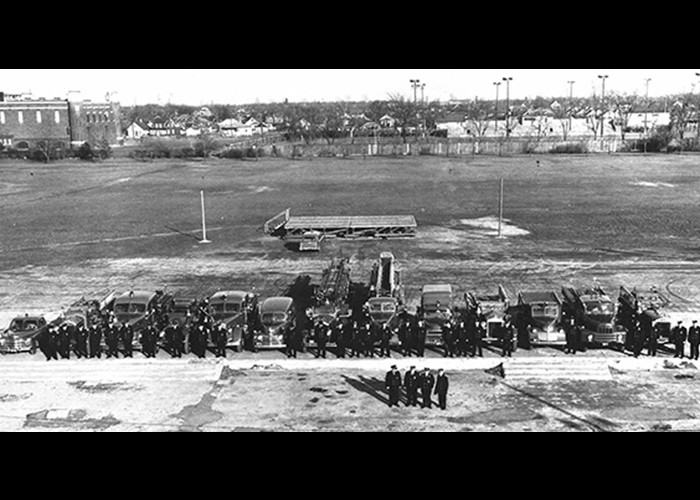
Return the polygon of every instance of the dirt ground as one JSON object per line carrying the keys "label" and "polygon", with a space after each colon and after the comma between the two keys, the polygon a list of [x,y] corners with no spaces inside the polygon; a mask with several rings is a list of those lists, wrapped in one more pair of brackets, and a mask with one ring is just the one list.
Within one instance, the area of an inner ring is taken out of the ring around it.
{"label": "dirt ground", "polygon": [[700,430],[700,388],[695,380],[697,369],[692,363],[658,363],[648,360],[610,364],[610,380],[589,381],[571,380],[509,380],[509,362],[505,362],[505,379],[487,372],[483,361],[449,368],[450,390],[447,410],[407,407],[404,394],[399,408],[388,408],[388,395],[383,383],[386,361],[345,365],[318,361],[245,364],[241,362],[145,360],[71,361],[51,365],[22,360],[0,365],[3,387],[0,391],[0,430],[5,432],[64,431],[104,432],[338,432],[549,432],[572,431],[595,432]]}
{"label": "dirt ground", "polygon": [[[423,284],[444,282],[453,284],[458,292],[494,290],[499,283],[511,291],[544,287],[559,290],[562,285],[599,283],[615,297],[620,286],[659,286],[690,319],[699,312],[700,224],[696,209],[700,200],[700,157],[696,156],[526,156],[512,157],[341,159],[180,162],[166,161],[147,163],[112,160],[100,164],[61,162],[46,164],[0,161],[0,329],[17,313],[55,314],[81,296],[106,290],[154,289],[166,286],[172,292],[205,296],[221,289],[250,289],[264,297],[280,294],[299,273],[317,278],[333,256],[349,257],[354,281],[367,281],[373,262],[383,250],[393,252],[401,265],[409,306],[416,306]],[[263,222],[288,207],[297,215],[414,215],[419,225],[417,239],[388,241],[327,241],[321,254],[300,254],[262,233]],[[495,387],[517,403],[497,411],[515,414],[530,411],[524,401],[534,400],[480,375],[464,380],[465,407],[471,416],[459,424],[438,419],[437,427],[484,429],[501,418],[482,401],[497,402]],[[362,369],[350,374],[331,373],[327,387],[311,376],[310,383],[326,390],[312,406],[296,409],[300,415],[278,429],[302,424],[304,412],[320,416],[330,431],[343,425],[344,412],[334,415],[330,403],[345,395],[333,393],[353,386],[341,376],[378,378],[380,373],[362,374]],[[207,399],[203,404],[225,415],[237,415],[236,425],[265,428],[267,420],[234,412],[242,397],[236,404],[217,409],[226,398]],[[665,380],[654,371],[644,374],[639,383],[671,390],[666,397],[685,394],[692,381]],[[500,178],[505,179],[505,215],[504,238],[494,237]],[[200,245],[199,190],[206,191],[210,245]],[[265,373],[248,373],[232,386],[254,392],[263,388]],[[363,420],[366,429],[383,430],[401,418],[383,410],[377,421]],[[626,375],[617,374],[613,386],[598,387],[595,393],[625,396]],[[536,395],[558,390],[559,382],[547,382],[543,388],[527,387]],[[612,403],[608,413],[599,412],[600,418],[623,421]],[[420,413],[405,426],[418,430]],[[538,419],[530,418],[526,427],[539,431]],[[468,400],[480,386],[485,399]],[[630,408],[645,401],[628,397]],[[473,417],[474,408],[483,408],[483,417]],[[187,405],[198,405],[204,392]],[[371,396],[365,404],[380,402]]]}

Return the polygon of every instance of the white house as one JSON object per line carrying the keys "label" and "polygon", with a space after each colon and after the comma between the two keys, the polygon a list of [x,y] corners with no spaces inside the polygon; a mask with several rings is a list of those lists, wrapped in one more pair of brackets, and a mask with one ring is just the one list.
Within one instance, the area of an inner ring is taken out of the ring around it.
{"label": "white house", "polygon": [[392,117],[388,114],[382,116],[379,121],[380,125],[384,128],[395,128],[396,126],[397,120]]}
{"label": "white house", "polygon": [[125,135],[127,139],[138,140],[147,135],[148,135],[148,130],[147,126],[138,121],[134,121],[127,127],[125,131]]}

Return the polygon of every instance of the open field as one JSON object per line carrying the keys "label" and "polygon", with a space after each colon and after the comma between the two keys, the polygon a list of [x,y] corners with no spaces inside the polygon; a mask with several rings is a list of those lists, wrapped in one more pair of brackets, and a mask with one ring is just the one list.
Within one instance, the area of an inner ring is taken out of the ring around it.
{"label": "open field", "polygon": [[[657,156],[525,157],[503,158],[485,157],[453,159],[418,157],[399,159],[289,161],[285,160],[133,163],[118,161],[97,164],[0,162],[0,312],[51,311],[67,304],[84,293],[111,287],[118,289],[168,287],[200,295],[222,288],[254,288],[264,296],[280,293],[298,272],[318,276],[331,256],[350,256],[355,281],[367,281],[373,260],[384,250],[393,251],[403,266],[409,301],[415,305],[420,287],[425,283],[447,281],[464,291],[504,284],[513,291],[520,287],[559,286],[568,282],[589,283],[595,278],[613,293],[621,284],[644,285],[655,284],[693,301],[700,297],[694,278],[700,265],[700,218],[696,215],[700,194],[700,156]],[[321,255],[297,254],[261,232],[266,219],[289,207],[298,215],[416,215],[420,234],[415,240],[342,242],[327,242]],[[204,246],[170,229],[199,234],[199,189],[206,190],[211,245]],[[505,216],[508,220],[504,240],[492,238],[500,177],[506,180]]]}
{"label": "open field", "polygon": [[[332,256],[350,257],[353,280],[367,282],[373,262],[382,251],[393,251],[402,266],[409,306],[416,306],[422,284],[449,281],[460,291],[490,291],[501,282],[509,290],[598,282],[615,296],[619,285],[658,286],[692,315],[700,314],[700,156],[563,156],[444,158],[422,157],[403,158],[231,161],[135,163],[120,159],[98,164],[0,162],[0,329],[17,313],[56,313],[79,297],[109,288],[120,290],[162,288],[203,296],[221,289],[252,289],[264,297],[281,293],[298,273],[318,278]],[[454,406],[443,416],[385,409],[378,381],[386,368],[359,362],[348,370],[336,367],[261,371],[239,370],[223,379],[204,365],[200,374],[189,359],[172,365],[161,352],[155,365],[123,361],[43,363],[41,355],[22,355],[0,359],[0,374],[5,388],[0,401],[0,429],[156,430],[160,429],[379,430],[605,430],[695,428],[700,408],[692,367],[687,378],[674,378],[680,371],[652,369],[617,370],[609,380],[576,384],[558,380],[507,386],[484,373],[477,361],[454,375]],[[261,232],[264,221],[289,207],[295,215],[416,215],[418,238],[392,241],[326,241],[322,254],[299,254]],[[199,191],[206,190],[210,245],[199,245],[194,236],[200,236]],[[505,239],[494,238],[500,178],[505,178]],[[282,360],[279,353],[228,355],[240,360]],[[556,349],[541,349],[534,353],[518,352],[517,357],[562,358]],[[598,351],[583,355],[594,364],[597,357],[626,360],[622,353]],[[191,369],[193,374],[181,385],[157,381]],[[426,362],[440,363],[440,353],[429,351]],[[485,362],[498,362],[497,352],[487,350]],[[298,361],[310,362],[309,353]]]}

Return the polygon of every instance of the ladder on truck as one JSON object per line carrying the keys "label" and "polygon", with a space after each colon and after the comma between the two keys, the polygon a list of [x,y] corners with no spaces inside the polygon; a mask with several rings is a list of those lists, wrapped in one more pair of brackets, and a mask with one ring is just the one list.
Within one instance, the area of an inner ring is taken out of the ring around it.
{"label": "ladder on truck", "polygon": [[336,260],[334,259],[329,266],[323,272],[321,282],[317,292],[317,299],[319,303],[326,301],[336,304],[347,300],[350,289],[350,271],[348,259],[342,259]]}

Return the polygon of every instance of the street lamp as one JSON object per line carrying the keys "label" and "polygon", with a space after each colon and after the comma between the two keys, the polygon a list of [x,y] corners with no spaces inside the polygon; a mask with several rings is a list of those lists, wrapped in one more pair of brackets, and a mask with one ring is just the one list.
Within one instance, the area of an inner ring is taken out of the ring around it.
{"label": "street lamp", "polygon": [[602,87],[601,110],[601,116],[600,120],[601,124],[601,141],[604,136],[604,115],[605,109],[604,111],[605,99],[605,87],[606,79],[609,78],[609,75],[598,75],[598,78],[602,80]]}
{"label": "street lamp", "polygon": [[506,82],[507,95],[506,102],[506,138],[509,138],[510,134],[510,124],[509,120],[510,116],[510,94],[509,96],[510,88],[510,82],[514,79],[511,77],[504,77],[502,80]]}
{"label": "street lamp", "polygon": [[498,112],[499,94],[499,90],[501,83],[502,82],[493,82],[493,85],[496,86],[496,94],[495,115],[495,120],[494,118],[495,126],[495,130],[497,136],[498,128]]}
{"label": "street lamp", "polygon": [[416,79],[411,79],[410,82],[412,84],[414,93],[414,104],[418,103],[417,102],[417,89],[420,83],[420,80]]}

